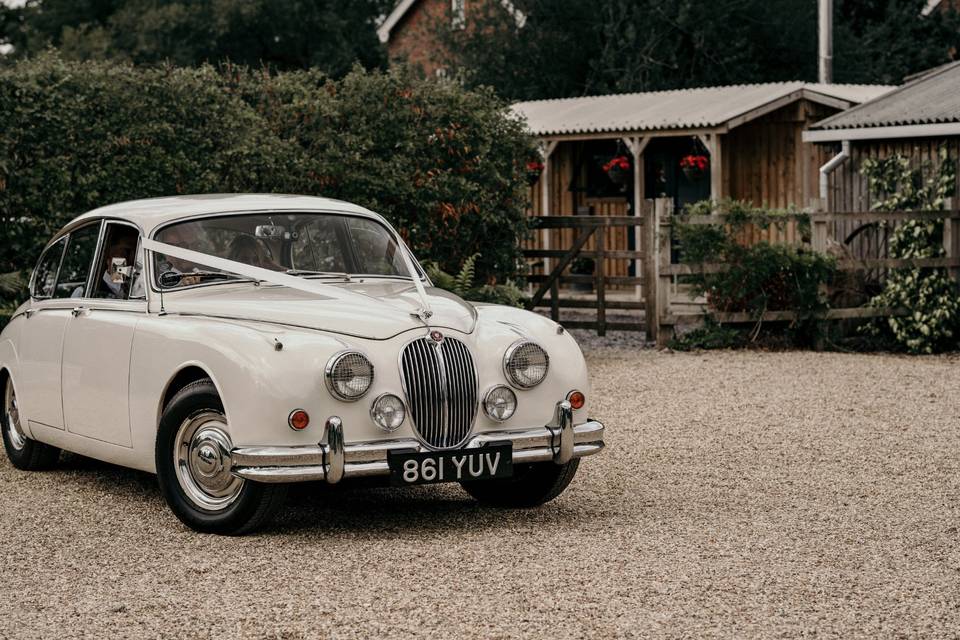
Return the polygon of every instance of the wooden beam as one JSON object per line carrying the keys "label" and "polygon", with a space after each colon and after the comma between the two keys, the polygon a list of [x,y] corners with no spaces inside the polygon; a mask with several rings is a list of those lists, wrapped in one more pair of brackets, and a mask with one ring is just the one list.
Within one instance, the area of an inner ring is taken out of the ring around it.
{"label": "wooden beam", "polygon": [[[550,198],[552,173],[550,169],[551,163],[551,156],[558,143],[555,141],[547,141],[541,144],[544,168],[540,175],[541,193],[541,215],[549,215],[554,213],[551,208]],[[541,231],[541,247],[545,249],[550,249],[550,231],[546,229]],[[550,260],[544,260],[544,272],[550,272]]]}
{"label": "wooden beam", "polygon": [[533,134],[541,141],[552,141],[556,142],[622,139],[632,137],[644,137],[648,138],[694,136],[709,134],[719,134],[726,133],[729,128],[725,126],[712,127],[656,130],[638,130],[630,129],[626,130],[582,133],[558,134]]}
{"label": "wooden beam", "polygon": [[542,300],[547,292],[560,275],[565,267],[570,263],[598,227],[590,227],[583,230],[566,254],[550,272],[547,278],[527,304],[527,308],[531,309],[539,304]]}
{"label": "wooden beam", "polygon": [[711,199],[718,202],[724,195],[723,185],[722,148],[721,137],[717,134],[705,134],[696,136],[707,148],[710,154]]}
{"label": "wooden beam", "polygon": [[[650,141],[651,137],[632,137],[623,139],[633,155],[633,202],[631,215],[640,218],[640,206],[645,196],[645,173],[644,152]],[[640,248],[642,240],[640,226],[634,228],[634,247]],[[634,275],[640,275],[644,267],[640,260],[634,260]],[[638,285],[635,289],[635,298],[640,299],[641,289]]]}

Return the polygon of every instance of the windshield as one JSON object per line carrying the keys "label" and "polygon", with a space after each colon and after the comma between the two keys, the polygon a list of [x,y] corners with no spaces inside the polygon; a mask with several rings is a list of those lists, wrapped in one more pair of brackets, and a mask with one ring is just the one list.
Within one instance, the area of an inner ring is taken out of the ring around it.
{"label": "windshield", "polygon": [[[382,224],[374,219],[338,214],[286,213],[240,214],[179,222],[166,227],[157,233],[155,239],[160,242],[257,267],[309,278],[346,278],[357,276],[409,277],[399,246],[391,232]],[[210,282],[243,279],[217,269],[171,256],[155,254],[155,275],[158,285],[166,289]]]}

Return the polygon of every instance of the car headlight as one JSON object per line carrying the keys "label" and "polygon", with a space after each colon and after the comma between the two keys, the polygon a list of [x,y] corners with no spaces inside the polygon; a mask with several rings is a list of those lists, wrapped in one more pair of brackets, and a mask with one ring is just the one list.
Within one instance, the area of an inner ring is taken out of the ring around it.
{"label": "car headlight", "polygon": [[502,385],[497,385],[488,390],[483,399],[483,405],[484,411],[488,417],[498,422],[502,422],[508,420],[515,412],[517,405],[517,399],[515,394],[509,387]]}
{"label": "car headlight", "polygon": [[371,407],[370,416],[380,428],[388,432],[393,431],[400,427],[405,418],[405,407],[403,402],[398,396],[388,393],[384,393],[376,398]]}
{"label": "car headlight", "polygon": [[328,390],[337,398],[347,401],[354,401],[359,399],[368,391],[372,384],[374,376],[374,367],[367,357],[356,351],[345,351],[335,354],[328,362],[325,369],[325,379]]}
{"label": "car headlight", "polygon": [[542,382],[546,375],[549,367],[549,358],[547,353],[539,344],[526,340],[521,340],[512,344],[507,350],[504,356],[504,369],[508,380],[515,386],[522,389],[532,388]]}

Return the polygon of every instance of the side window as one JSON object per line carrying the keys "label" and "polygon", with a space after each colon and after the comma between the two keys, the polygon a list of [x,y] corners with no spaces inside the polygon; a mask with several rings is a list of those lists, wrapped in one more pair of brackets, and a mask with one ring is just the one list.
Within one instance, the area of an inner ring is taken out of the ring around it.
{"label": "side window", "polygon": [[86,286],[98,239],[101,226],[99,222],[81,228],[69,234],[67,245],[54,294],[54,298],[77,298],[84,297]]}
{"label": "side window", "polygon": [[137,229],[128,225],[116,223],[108,223],[104,237],[103,249],[94,272],[93,289],[92,297],[104,299],[132,299],[143,298],[144,294],[143,283],[140,274],[142,267],[137,257],[137,250],[139,239],[139,233]]}
{"label": "side window", "polygon": [[50,298],[53,294],[59,267],[66,242],[66,238],[61,238],[58,242],[47,249],[38,263],[34,276],[31,294],[34,298],[41,299]]}

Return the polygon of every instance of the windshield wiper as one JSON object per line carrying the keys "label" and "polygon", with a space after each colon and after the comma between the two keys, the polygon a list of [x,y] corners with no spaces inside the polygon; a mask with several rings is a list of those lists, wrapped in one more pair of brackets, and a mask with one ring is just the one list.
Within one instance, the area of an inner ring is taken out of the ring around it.
{"label": "windshield wiper", "polygon": [[336,278],[342,278],[348,281],[352,280],[349,274],[342,272],[337,272],[321,271],[297,269],[288,269],[284,272],[289,275],[300,276],[316,276]]}

